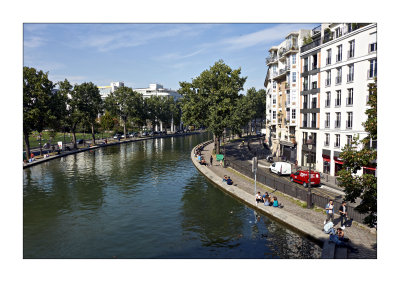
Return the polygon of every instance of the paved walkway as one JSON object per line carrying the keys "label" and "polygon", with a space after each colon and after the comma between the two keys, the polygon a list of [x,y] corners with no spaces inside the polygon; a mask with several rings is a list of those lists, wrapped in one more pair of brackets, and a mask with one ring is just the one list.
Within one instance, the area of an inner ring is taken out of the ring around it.
{"label": "paved walkway", "polygon": [[[365,258],[372,259],[377,258],[377,242],[375,230],[358,223],[353,222],[352,226],[345,229],[345,235],[350,238],[353,245],[359,249],[359,253],[349,253],[349,258]],[[284,205],[283,211],[284,210],[297,217],[304,219],[308,222],[315,228],[319,230],[323,230],[323,225],[326,215],[322,210],[312,210],[301,207],[299,202],[289,196],[284,195],[277,191],[273,193],[273,189],[266,187],[257,182],[257,191],[260,191],[262,194],[266,191],[273,195],[277,196],[280,203]],[[234,182],[234,185],[253,197],[254,197],[254,179],[251,179],[230,168],[224,168],[215,163],[215,155],[213,166],[208,166],[206,170],[209,170],[222,179],[224,175],[229,175]],[[208,163],[212,151],[214,147],[214,142],[204,147],[202,154],[207,162]],[[340,222],[338,222],[339,215],[335,215],[336,218],[334,222],[336,228],[340,226]],[[327,234],[325,238],[329,238]]]}

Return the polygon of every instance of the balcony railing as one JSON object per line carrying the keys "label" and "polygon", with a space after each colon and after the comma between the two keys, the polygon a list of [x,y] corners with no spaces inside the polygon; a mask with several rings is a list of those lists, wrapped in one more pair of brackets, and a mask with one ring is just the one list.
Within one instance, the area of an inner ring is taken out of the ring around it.
{"label": "balcony railing", "polygon": [[312,70],[318,69],[316,68],[318,67],[317,64],[312,64]]}
{"label": "balcony railing", "polygon": [[347,54],[347,58],[349,59],[354,57],[355,55],[355,54],[354,50],[348,50]]}
{"label": "balcony railing", "polygon": [[307,103],[303,103],[303,109],[307,109]]}
{"label": "balcony railing", "polygon": [[332,100],[325,100],[325,107],[328,107],[326,108],[330,107],[331,101]]}
{"label": "balcony railing", "polygon": [[278,74],[279,73],[275,71],[273,72],[272,73],[272,77],[276,77]]}
{"label": "balcony railing", "polygon": [[321,33],[321,25],[318,26],[313,29],[312,30],[312,36],[316,35]]}
{"label": "balcony railing", "polygon": [[316,121],[311,121],[311,126],[312,128],[316,128],[317,127],[316,124],[317,124]]}
{"label": "balcony railing", "polygon": [[317,39],[310,43],[301,47],[301,53],[302,53],[311,49],[320,45],[321,43],[321,38],[317,38]]}
{"label": "balcony railing", "polygon": [[273,62],[277,60],[279,58],[275,56],[270,57],[272,56],[266,58],[266,64],[272,63]]}
{"label": "balcony railing", "polygon": [[317,82],[315,81],[316,82],[312,82],[312,89],[317,89]]}
{"label": "balcony railing", "polygon": [[342,80],[342,77],[340,76],[335,78],[335,83],[337,84],[341,84]]}
{"label": "balcony railing", "polygon": [[325,82],[325,86],[330,86],[331,84],[331,79],[326,79]]}
{"label": "balcony railing", "polygon": [[374,69],[370,69],[367,71],[367,75],[368,79],[373,79],[377,76],[377,72],[376,68]]}
{"label": "balcony railing", "polygon": [[304,120],[303,123],[303,127],[308,127],[307,124],[307,120]]}
{"label": "balcony railing", "polygon": [[325,121],[325,128],[330,128],[330,123],[327,119],[327,121]]}
{"label": "balcony railing", "polygon": [[353,82],[354,80],[354,73],[351,73],[347,75],[347,82]]}
{"label": "balcony railing", "polygon": [[330,65],[331,63],[331,57],[327,57],[326,61],[326,65]]}
{"label": "balcony railing", "polygon": [[349,106],[353,105],[353,98],[346,98],[346,105]]}
{"label": "balcony railing", "polygon": [[303,72],[307,72],[308,70],[308,65],[304,65],[303,70]]}
{"label": "balcony railing", "polygon": [[342,54],[340,53],[341,54],[337,54],[336,57],[336,62],[338,62],[342,61]]}
{"label": "balcony railing", "polygon": [[340,128],[340,122],[341,124],[340,120],[336,120],[335,123],[335,128]]}

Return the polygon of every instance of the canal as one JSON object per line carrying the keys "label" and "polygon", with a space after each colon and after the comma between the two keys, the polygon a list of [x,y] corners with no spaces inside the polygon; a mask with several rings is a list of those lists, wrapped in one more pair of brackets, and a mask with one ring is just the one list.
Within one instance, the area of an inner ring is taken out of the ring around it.
{"label": "canal", "polygon": [[319,258],[322,250],[318,245],[265,216],[259,215],[242,203],[226,194],[210,183],[194,167],[190,158],[191,149],[200,142],[210,139],[211,135],[205,133],[189,136],[147,140],[112,146],[68,156],[31,167],[23,170],[23,258]]}

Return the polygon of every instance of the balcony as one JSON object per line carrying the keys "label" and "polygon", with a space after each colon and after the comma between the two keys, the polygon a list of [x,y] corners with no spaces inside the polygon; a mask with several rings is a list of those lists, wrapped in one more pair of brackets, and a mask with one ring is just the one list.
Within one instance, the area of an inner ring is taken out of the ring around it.
{"label": "balcony", "polygon": [[331,85],[331,79],[326,79],[325,82],[325,86],[327,86],[327,87]]}
{"label": "balcony", "polygon": [[310,70],[314,70],[318,68],[317,64],[312,64],[312,69]]}
{"label": "balcony", "polygon": [[342,77],[340,76],[338,77],[336,77],[335,80],[336,85],[337,85],[341,84],[342,80]]}
{"label": "balcony", "polygon": [[266,59],[266,65],[268,65],[278,60],[278,57],[276,56],[271,56],[267,58]]}
{"label": "balcony", "polygon": [[347,82],[350,83],[354,81],[354,73],[351,73],[347,75]]}
{"label": "balcony", "polygon": [[321,45],[321,38],[319,38],[310,43],[301,47],[301,53],[305,52],[320,45]]}
{"label": "balcony", "polygon": [[335,128],[339,128],[340,130],[340,122],[341,124],[340,120],[336,120],[338,121],[335,121]]}
{"label": "balcony", "polygon": [[315,36],[317,36],[321,34],[321,25],[318,26],[313,29],[312,30],[312,34],[313,38]]}

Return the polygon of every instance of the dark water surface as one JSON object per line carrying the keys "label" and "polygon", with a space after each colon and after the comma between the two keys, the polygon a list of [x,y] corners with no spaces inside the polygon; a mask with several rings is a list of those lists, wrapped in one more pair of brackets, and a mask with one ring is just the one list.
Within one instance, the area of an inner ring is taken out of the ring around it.
{"label": "dark water surface", "polygon": [[23,246],[24,258],[319,258],[321,251],[321,247],[264,216],[256,216],[255,212],[209,183],[196,169],[190,160],[190,151],[198,143],[210,139],[210,135],[206,134],[149,140],[108,147],[68,156],[28,168],[23,170],[23,226]]}

